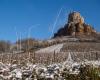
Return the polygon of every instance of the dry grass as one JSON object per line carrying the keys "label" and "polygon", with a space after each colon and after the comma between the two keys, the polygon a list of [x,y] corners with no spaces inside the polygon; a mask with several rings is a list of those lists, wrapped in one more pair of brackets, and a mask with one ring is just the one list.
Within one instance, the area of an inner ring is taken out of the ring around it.
{"label": "dry grass", "polygon": [[[33,63],[38,63],[47,64],[51,64],[57,62],[62,62],[66,60],[68,56],[69,52],[65,52],[57,53],[53,52],[55,53],[39,53],[31,52],[27,52],[25,53],[21,53],[13,54],[15,53],[7,54],[0,54],[0,61],[4,63],[8,63],[6,62],[12,63],[16,63],[14,62],[19,63],[24,63],[25,61],[25,63],[29,61]],[[86,59],[89,60],[99,60],[100,58],[100,51],[93,51],[95,52],[92,51],[90,52],[70,52],[73,60],[76,61],[81,61]]]}

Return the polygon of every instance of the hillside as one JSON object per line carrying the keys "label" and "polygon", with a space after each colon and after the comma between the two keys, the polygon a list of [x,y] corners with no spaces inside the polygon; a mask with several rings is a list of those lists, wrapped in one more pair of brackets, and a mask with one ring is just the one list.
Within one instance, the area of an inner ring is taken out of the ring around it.
{"label": "hillside", "polygon": [[[57,53],[61,54],[65,53],[67,55],[68,52],[72,52],[73,55],[71,56],[74,57],[75,61],[78,58],[80,58],[81,61],[84,56],[83,55],[87,56],[84,58],[87,59],[97,59],[97,56],[99,59],[100,53],[100,33],[96,32],[96,31],[91,25],[87,24],[86,23],[84,20],[84,19],[79,12],[71,12],[68,16],[68,22],[66,23],[64,27],[60,28],[57,32],[58,33],[55,33],[53,38],[48,40],[47,41],[47,42],[49,46],[45,47],[46,48],[41,48],[41,49],[36,51],[36,53],[51,53],[49,54]],[[75,55],[77,56],[75,60]],[[63,54],[62,56],[64,56]]]}

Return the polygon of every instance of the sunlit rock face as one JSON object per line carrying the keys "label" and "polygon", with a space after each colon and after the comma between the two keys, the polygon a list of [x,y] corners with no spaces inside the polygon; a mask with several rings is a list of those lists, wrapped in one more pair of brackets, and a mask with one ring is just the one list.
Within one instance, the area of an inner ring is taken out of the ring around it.
{"label": "sunlit rock face", "polygon": [[84,19],[80,14],[79,12],[72,12],[71,14],[70,12],[68,19],[68,23],[74,22],[72,23],[76,24],[79,23],[83,24],[84,23]]}
{"label": "sunlit rock face", "polygon": [[68,36],[66,35],[70,36],[74,36],[75,34],[75,36],[84,35],[91,35],[96,33],[96,32],[92,27],[92,26],[85,23],[84,19],[80,14],[79,12],[71,12],[68,17],[68,20],[67,25],[66,23],[64,27],[59,29],[57,33],[54,34],[54,37],[64,36]]}

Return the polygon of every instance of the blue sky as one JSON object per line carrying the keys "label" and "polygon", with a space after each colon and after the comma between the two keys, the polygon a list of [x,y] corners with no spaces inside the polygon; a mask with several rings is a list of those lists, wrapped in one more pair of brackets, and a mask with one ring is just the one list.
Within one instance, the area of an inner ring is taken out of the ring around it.
{"label": "blue sky", "polygon": [[[52,33],[52,29],[54,25],[55,21],[56,23],[55,25],[54,32],[55,32],[67,22],[67,17],[71,10],[72,11],[77,11],[81,13],[81,14],[85,19],[86,23],[90,24],[98,31],[100,31],[100,0],[0,0],[0,40],[9,40],[13,42],[15,42],[18,36],[19,37],[21,33],[21,37],[24,38],[28,37],[29,32],[31,37],[38,39],[46,39],[50,38],[51,34],[53,37]],[[58,18],[57,17],[58,15],[58,14],[60,10],[62,11],[61,12]],[[29,31],[30,26],[31,27],[32,27],[31,30]],[[38,25],[36,27],[33,25]],[[19,35],[16,35],[16,31],[17,33]],[[56,20],[56,17],[57,19],[57,23]],[[33,26],[35,27],[33,28],[32,25]],[[62,10],[60,9],[62,8]],[[15,28],[16,26],[16,30]]]}

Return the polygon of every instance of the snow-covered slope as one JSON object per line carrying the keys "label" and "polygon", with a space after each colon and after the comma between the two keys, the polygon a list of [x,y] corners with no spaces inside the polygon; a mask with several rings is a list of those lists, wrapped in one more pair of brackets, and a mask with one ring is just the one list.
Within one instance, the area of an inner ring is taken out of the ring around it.
{"label": "snow-covered slope", "polygon": [[55,45],[45,48],[41,49],[35,52],[38,53],[51,53],[55,51],[56,52],[60,52],[60,51],[64,44],[62,44],[64,43]]}

